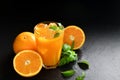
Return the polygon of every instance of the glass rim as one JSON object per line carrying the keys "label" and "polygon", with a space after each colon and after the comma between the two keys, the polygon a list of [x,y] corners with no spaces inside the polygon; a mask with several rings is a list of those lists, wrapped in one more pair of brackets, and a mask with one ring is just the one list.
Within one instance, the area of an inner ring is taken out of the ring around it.
{"label": "glass rim", "polygon": [[[45,24],[43,23],[46,22],[48,23],[44,23],[49,25],[50,22],[52,23],[52,22],[55,23],[56,23],[58,24],[56,25],[61,25],[63,28],[63,29],[60,30],[60,35],[57,37],[49,39],[39,36],[40,38],[44,38],[46,40],[51,40],[59,38],[60,36],[64,35],[64,27],[61,23],[58,23],[54,21],[51,21],[53,22],[50,21],[43,21],[43,22],[39,22],[39,23],[35,25],[34,30],[34,34],[35,32],[38,36],[40,33],[37,29],[37,28],[41,23]],[[60,26],[58,26],[58,27],[59,27]]]}

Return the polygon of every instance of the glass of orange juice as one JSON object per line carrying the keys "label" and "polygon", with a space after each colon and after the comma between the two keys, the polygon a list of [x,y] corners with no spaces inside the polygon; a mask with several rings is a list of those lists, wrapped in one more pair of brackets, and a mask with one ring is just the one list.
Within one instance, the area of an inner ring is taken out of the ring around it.
{"label": "glass of orange juice", "polygon": [[56,68],[60,59],[61,55],[62,47],[63,43],[64,31],[64,26],[60,23],[59,22],[45,21],[46,22],[41,22],[36,25],[35,24],[34,30],[34,32],[36,39],[37,46],[37,50],[40,54],[43,60],[44,67],[47,69]]}

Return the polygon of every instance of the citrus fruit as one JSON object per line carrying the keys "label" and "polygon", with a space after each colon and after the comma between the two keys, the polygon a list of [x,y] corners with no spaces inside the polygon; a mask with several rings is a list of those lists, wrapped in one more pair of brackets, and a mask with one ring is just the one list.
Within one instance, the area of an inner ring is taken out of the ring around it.
{"label": "citrus fruit", "polygon": [[24,31],[26,32],[22,32],[18,34],[14,40],[13,45],[13,49],[15,53],[17,53],[22,50],[36,50],[36,42],[34,34],[32,32]]}
{"label": "citrus fruit", "polygon": [[15,56],[13,60],[13,66],[15,71],[20,75],[24,77],[31,77],[36,75],[41,71],[43,62],[42,63],[42,58],[41,57],[36,51],[32,50],[21,50],[23,51],[18,52]]}
{"label": "citrus fruit", "polygon": [[79,27],[75,25],[70,25],[66,27],[65,26],[64,33],[64,43],[66,43],[72,46],[73,42],[74,44],[73,50],[74,48],[74,50],[78,49],[82,47],[85,41],[85,34],[83,30]]}

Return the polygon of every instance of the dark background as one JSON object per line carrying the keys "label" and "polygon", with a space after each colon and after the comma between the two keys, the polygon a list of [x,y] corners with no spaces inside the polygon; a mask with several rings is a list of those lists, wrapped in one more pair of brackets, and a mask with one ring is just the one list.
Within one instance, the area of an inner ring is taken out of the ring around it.
{"label": "dark background", "polygon": [[54,0],[47,1],[45,0],[41,1],[33,0],[35,1],[26,0],[22,1],[22,0],[17,1],[15,0],[4,0],[0,2],[0,11],[1,21],[6,22],[4,23],[11,22],[11,18],[14,24],[14,22],[29,22],[34,24],[41,21],[48,20],[52,20],[59,21],[63,23],[65,24],[63,25],[75,24],[79,25],[90,24],[102,24],[115,25],[119,25],[120,15],[120,1],[118,0],[84,0],[73,0],[75,1],[69,0],[64,0],[66,1],[58,0],[54,1]]}
{"label": "dark background", "polygon": [[54,0],[47,1],[45,0],[41,1],[32,0],[34,1],[27,0],[21,1],[23,0],[1,0],[0,3],[0,56],[0,80],[5,80],[9,79],[14,80],[74,80],[76,76],[80,75],[82,70],[76,64],[74,65],[67,65],[64,69],[72,68],[76,70],[76,74],[72,77],[67,79],[62,77],[60,73],[61,68],[60,70],[59,68],[52,70],[45,70],[43,69],[39,74],[32,78],[24,78],[18,75],[14,70],[12,64],[13,57],[15,56],[12,46],[14,39],[20,32],[27,31],[32,31],[33,33],[33,27],[38,23],[42,21],[54,21],[61,22],[65,27],[72,24],[76,25],[80,27],[84,30],[86,37],[85,45],[76,52],[79,54],[79,60],[83,59],[87,59],[90,63],[90,69],[86,71],[86,76],[85,80],[119,80],[120,78],[120,69],[119,71],[120,65],[120,56],[119,52],[120,48],[120,36],[119,38],[120,32],[120,1],[118,0],[63,0],[65,1],[60,0],[52,1]]}

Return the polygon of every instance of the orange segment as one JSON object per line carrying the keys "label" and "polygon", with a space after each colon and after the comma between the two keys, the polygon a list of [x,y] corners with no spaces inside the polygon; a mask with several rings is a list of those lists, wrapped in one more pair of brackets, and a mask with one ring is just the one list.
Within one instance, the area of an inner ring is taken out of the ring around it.
{"label": "orange segment", "polygon": [[26,77],[30,77],[35,75],[39,73],[42,68],[42,64],[43,64],[41,56],[36,52],[32,50],[23,50],[21,51],[15,55],[14,59],[13,60],[13,66],[16,72],[20,75]]}
{"label": "orange segment", "polygon": [[74,40],[74,48],[73,49],[75,50],[82,47],[85,41],[85,34],[83,30],[79,27],[74,25],[69,25],[71,26],[67,26],[64,31],[64,43],[66,43],[70,45],[72,45],[72,44]]}
{"label": "orange segment", "polygon": [[22,32],[18,34],[14,40],[13,45],[13,49],[15,53],[18,53],[19,51],[28,49],[31,50],[36,50],[36,42],[34,34],[31,32]]}

